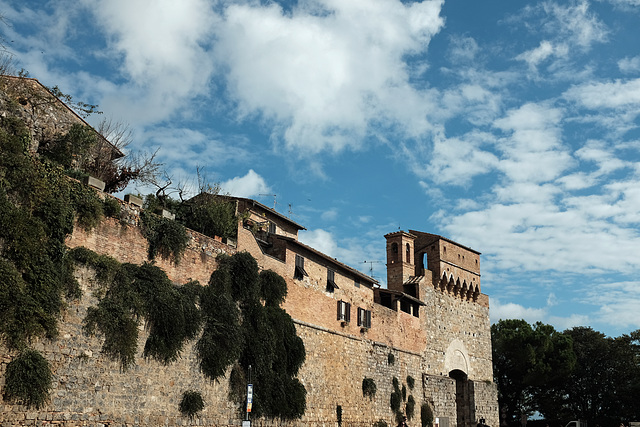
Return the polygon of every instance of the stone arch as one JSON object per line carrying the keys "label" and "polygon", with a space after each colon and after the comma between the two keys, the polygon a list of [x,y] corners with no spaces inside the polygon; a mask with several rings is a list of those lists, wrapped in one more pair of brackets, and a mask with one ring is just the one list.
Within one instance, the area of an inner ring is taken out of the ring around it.
{"label": "stone arch", "polygon": [[458,339],[454,339],[449,345],[445,354],[445,368],[444,372],[459,371],[463,372],[467,377],[470,373],[469,358],[468,352],[463,342]]}

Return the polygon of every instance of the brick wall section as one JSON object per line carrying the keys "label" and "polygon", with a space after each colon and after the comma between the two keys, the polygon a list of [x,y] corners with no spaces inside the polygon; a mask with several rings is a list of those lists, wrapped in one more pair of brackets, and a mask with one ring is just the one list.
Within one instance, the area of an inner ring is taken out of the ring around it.
{"label": "brick wall section", "polygon": [[[121,201],[124,212],[124,217],[129,219],[124,222],[111,218],[106,218],[99,224],[95,230],[86,231],[76,227],[66,243],[71,248],[83,246],[99,254],[110,256],[122,263],[141,264],[148,261],[148,242],[142,235],[140,229],[137,225],[137,208]],[[172,259],[165,259],[158,257],[153,261],[156,265],[164,270],[173,282],[183,284],[191,280],[197,280],[204,285],[208,283],[211,273],[218,267],[215,258],[219,253],[234,254],[236,249],[216,240],[191,230],[187,230],[189,242],[184,254],[177,265]]]}

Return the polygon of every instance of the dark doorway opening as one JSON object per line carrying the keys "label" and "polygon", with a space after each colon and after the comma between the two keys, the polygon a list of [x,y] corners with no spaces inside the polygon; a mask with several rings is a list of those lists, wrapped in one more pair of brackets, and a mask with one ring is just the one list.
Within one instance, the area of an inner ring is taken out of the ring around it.
{"label": "dark doorway opening", "polygon": [[473,426],[473,420],[471,419],[470,392],[470,387],[467,374],[460,370],[454,370],[449,373],[449,377],[456,381],[456,411],[457,427],[469,427]]}

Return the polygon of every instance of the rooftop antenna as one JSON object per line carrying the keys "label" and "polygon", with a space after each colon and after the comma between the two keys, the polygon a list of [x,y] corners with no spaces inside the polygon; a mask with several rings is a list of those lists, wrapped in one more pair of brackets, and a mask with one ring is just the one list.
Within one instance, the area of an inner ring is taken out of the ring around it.
{"label": "rooftop antenna", "polygon": [[369,269],[369,276],[373,278],[375,278],[374,274],[373,273],[373,268],[374,264],[378,264],[383,262],[381,261],[376,260],[374,261],[366,261],[366,260],[362,262],[366,264],[370,264]]}
{"label": "rooftop antenna", "polygon": [[259,194],[259,196],[264,196],[273,197],[273,210],[275,210],[277,202],[276,201],[277,195],[275,194]]}

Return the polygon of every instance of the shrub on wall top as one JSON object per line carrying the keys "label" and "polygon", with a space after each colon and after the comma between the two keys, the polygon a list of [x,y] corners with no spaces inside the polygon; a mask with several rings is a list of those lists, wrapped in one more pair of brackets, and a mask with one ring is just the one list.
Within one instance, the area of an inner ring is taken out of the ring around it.
{"label": "shrub on wall top", "polygon": [[189,239],[184,226],[177,221],[162,217],[144,210],[140,215],[143,236],[148,240],[148,256],[151,261],[158,255],[165,259],[173,258],[173,263],[178,264],[187,246]]}

